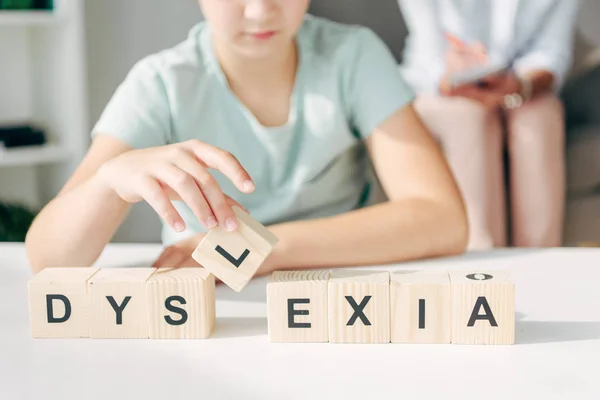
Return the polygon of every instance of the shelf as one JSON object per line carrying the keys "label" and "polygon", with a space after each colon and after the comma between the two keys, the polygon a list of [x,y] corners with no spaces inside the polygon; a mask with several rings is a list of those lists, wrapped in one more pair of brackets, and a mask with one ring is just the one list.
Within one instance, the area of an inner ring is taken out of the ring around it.
{"label": "shelf", "polygon": [[35,10],[20,11],[0,10],[0,27],[5,26],[44,26],[57,24],[62,18],[61,14],[57,11]]}
{"label": "shelf", "polygon": [[0,148],[0,167],[33,166],[43,164],[54,163],[68,160],[70,158],[70,154],[69,150],[58,145],[44,145],[42,146],[31,146],[16,148],[10,148],[6,149]]}

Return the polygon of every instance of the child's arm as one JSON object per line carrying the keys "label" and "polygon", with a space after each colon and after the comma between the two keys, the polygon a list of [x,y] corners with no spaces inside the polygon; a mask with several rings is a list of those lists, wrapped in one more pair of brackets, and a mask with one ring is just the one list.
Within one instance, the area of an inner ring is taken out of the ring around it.
{"label": "child's arm", "polygon": [[[219,186],[206,169],[216,168],[229,177],[239,190],[247,193],[253,191],[253,185],[248,174],[234,157],[221,150],[197,141],[192,141],[159,147],[135,150],[119,140],[106,135],[97,135],[83,162],[58,196],[43,209],[33,222],[26,239],[26,247],[32,270],[37,272],[46,267],[87,266],[93,264],[125,217],[131,203],[146,200],[164,220],[177,231],[183,230],[185,223],[169,200],[183,200],[207,228],[220,224],[227,227],[231,219],[235,224],[235,216],[231,208],[232,200],[223,194]],[[213,222],[208,221],[209,217],[213,217]]]}
{"label": "child's arm", "polygon": [[267,273],[274,269],[324,267],[333,267],[351,265],[367,265],[398,262],[420,258],[458,254],[465,250],[468,238],[468,227],[466,213],[462,198],[443,155],[412,107],[408,106],[397,112],[384,123],[366,140],[377,174],[389,199],[386,203],[328,218],[279,224],[268,227],[280,238],[280,242],[260,273]]}

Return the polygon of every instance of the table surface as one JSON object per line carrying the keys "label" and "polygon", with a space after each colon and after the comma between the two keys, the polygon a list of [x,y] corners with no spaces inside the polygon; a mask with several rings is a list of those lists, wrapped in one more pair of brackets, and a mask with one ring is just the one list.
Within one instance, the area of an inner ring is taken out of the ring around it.
{"label": "table surface", "polygon": [[[217,288],[217,324],[211,338],[203,340],[148,340],[32,339],[30,335],[26,284],[31,275],[23,244],[0,244],[0,397],[6,399],[165,399],[169,398],[238,399],[298,399],[315,398],[366,399],[383,398],[434,399],[451,398],[470,399],[600,399],[600,387],[597,383],[600,363],[600,249],[501,250],[376,268],[386,270],[403,270],[432,268],[447,270],[465,268],[510,270],[516,284],[516,344],[511,346],[409,345],[393,344],[371,345],[329,344],[275,344],[269,342],[267,334],[266,279],[254,279],[240,294],[222,285]],[[100,258],[96,266],[148,266],[161,251],[160,245],[110,244]]]}

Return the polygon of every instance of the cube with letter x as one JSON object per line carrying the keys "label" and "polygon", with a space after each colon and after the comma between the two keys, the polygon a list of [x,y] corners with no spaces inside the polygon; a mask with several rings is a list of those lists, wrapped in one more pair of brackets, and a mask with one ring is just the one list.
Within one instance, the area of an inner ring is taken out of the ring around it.
{"label": "cube with letter x", "polygon": [[337,270],[332,272],[328,286],[329,337],[331,343],[390,343],[390,299],[389,294],[390,274],[386,271]]}

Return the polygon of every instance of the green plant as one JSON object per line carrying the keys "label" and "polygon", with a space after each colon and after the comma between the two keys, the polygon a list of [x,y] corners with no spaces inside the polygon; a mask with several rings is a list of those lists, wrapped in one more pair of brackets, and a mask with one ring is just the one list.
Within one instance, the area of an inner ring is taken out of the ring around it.
{"label": "green plant", "polygon": [[18,10],[29,9],[33,8],[34,2],[33,0],[0,0],[0,9],[7,9]]}
{"label": "green plant", "polygon": [[0,242],[24,242],[25,240],[26,234],[36,214],[23,205],[0,202]]}

